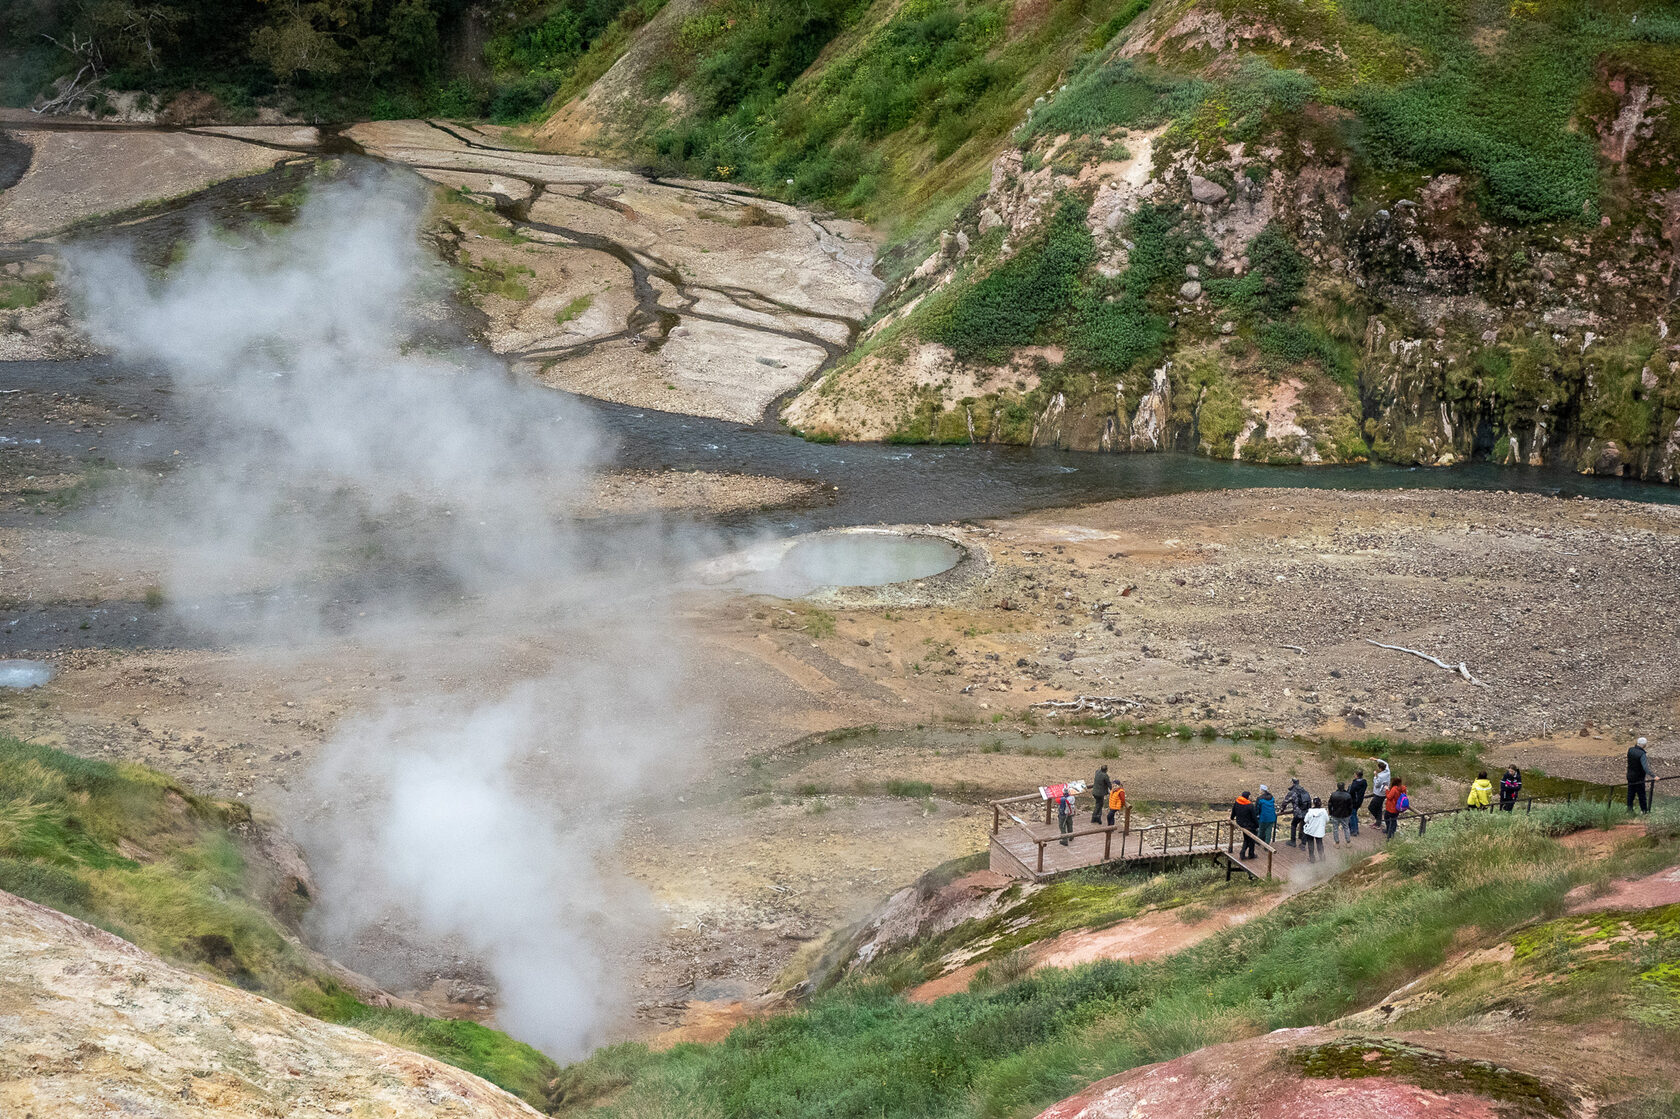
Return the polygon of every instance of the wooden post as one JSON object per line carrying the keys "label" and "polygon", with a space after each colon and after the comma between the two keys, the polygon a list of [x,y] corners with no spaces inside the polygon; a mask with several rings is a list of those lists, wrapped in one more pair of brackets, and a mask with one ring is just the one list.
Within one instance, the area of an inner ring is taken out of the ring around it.
{"label": "wooden post", "polygon": [[1187,845],[1187,850],[1189,854],[1193,856],[1194,850],[1194,836],[1196,824],[1192,822],[1190,829]]}
{"label": "wooden post", "polygon": [[1045,846],[1047,841],[1041,839],[1036,841],[1037,845],[1037,872],[1042,874],[1044,870],[1044,858]]}
{"label": "wooden post", "polygon": [[994,810],[994,819],[992,829],[992,835],[995,836],[999,833],[1001,813],[1000,806],[995,803],[992,806]]}
{"label": "wooden post", "polygon": [[[1130,826],[1131,808],[1129,804],[1124,808],[1124,828],[1123,835],[1129,834]],[[1124,842],[1122,842],[1122,855],[1124,852]]]}
{"label": "wooden post", "polygon": [[1273,852],[1268,849],[1267,856],[1267,871],[1266,876],[1269,881],[1272,877],[1272,873],[1273,867],[1272,863],[1273,857]]}
{"label": "wooden post", "polygon": [[1104,862],[1110,861],[1111,857],[1111,849],[1114,832],[1114,825],[1110,824],[1105,832]]}
{"label": "wooden post", "polygon": [[1045,802],[1045,822],[1048,826],[1052,821],[1052,804],[1053,802],[1047,799]]}

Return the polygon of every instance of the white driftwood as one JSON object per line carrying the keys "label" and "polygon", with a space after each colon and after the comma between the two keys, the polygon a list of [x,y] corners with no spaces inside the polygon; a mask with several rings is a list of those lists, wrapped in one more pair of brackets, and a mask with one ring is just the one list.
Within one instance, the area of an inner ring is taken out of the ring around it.
{"label": "white driftwood", "polygon": [[1081,696],[1071,701],[1046,700],[1035,703],[1031,707],[1072,714],[1087,711],[1110,717],[1117,710],[1130,710],[1141,706],[1135,701],[1121,697]]}
{"label": "white driftwood", "polygon": [[1288,644],[1280,644],[1280,648],[1291,650],[1303,655],[1307,652],[1304,647],[1298,645]]}
{"label": "white driftwood", "polygon": [[1487,683],[1475,677],[1464,662],[1454,665],[1430,654],[1414,649],[1385,643],[1367,638],[1367,643],[1385,649],[1407,653],[1428,661],[1443,669],[1453,672],[1474,686],[1489,687]]}

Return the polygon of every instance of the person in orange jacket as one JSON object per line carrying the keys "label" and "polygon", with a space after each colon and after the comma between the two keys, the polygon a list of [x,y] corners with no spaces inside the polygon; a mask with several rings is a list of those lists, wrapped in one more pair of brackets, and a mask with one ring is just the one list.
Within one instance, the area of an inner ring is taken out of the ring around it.
{"label": "person in orange jacket", "polygon": [[1399,817],[1409,809],[1409,797],[1406,786],[1396,776],[1385,794],[1384,809],[1385,837],[1391,839],[1395,836]]}
{"label": "person in orange jacket", "polygon": [[1111,826],[1115,824],[1119,814],[1123,812],[1126,806],[1126,794],[1123,784],[1116,779],[1112,784],[1108,797],[1106,823]]}

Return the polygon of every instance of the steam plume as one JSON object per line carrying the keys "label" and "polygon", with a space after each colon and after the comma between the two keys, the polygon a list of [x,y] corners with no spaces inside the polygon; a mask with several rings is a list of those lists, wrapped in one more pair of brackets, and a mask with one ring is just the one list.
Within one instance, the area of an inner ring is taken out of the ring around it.
{"label": "steam plume", "polygon": [[[91,337],[116,355],[163,371],[200,435],[186,466],[161,493],[134,497],[130,514],[167,535],[182,559],[171,575],[171,600],[197,598],[194,617],[225,636],[253,634],[249,601],[235,611],[226,593],[244,585],[291,585],[298,595],[262,594],[258,631],[270,644],[300,649],[328,634],[382,659],[446,657],[497,681],[510,643],[535,652],[524,680],[450,694],[393,696],[337,728],[317,768],[308,819],[296,822],[323,889],[320,933],[352,958],[360,931],[388,920],[473,951],[498,980],[503,1025],[559,1058],[575,1056],[597,1039],[615,1000],[601,954],[637,925],[638,893],[598,870],[614,812],[662,760],[664,747],[698,731],[694,715],[672,720],[681,677],[676,641],[652,597],[690,542],[659,529],[588,536],[560,512],[604,451],[603,439],[564,397],[515,382],[498,362],[450,341],[442,302],[448,279],[417,241],[425,193],[410,180],[376,174],[317,187],[292,225],[236,240],[205,234],[161,277],[114,253],[80,254],[69,262]],[[316,589],[353,582],[357,616],[325,625]],[[350,962],[381,973],[367,956]]]}

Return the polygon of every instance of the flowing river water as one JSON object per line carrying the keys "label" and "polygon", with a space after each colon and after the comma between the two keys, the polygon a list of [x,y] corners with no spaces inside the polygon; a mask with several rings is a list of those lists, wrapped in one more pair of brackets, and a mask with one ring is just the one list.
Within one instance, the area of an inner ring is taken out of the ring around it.
{"label": "flowing river water", "polygon": [[[1546,469],[1478,463],[1432,470],[1383,465],[1283,467],[1214,460],[1182,453],[1104,454],[989,445],[814,444],[782,431],[772,418],[750,424],[608,403],[551,390],[556,414],[583,410],[612,444],[609,465],[640,470],[713,471],[793,479],[821,484],[814,496],[787,507],[709,515],[715,548],[832,528],[876,524],[914,525],[969,521],[1105,500],[1197,491],[1285,487],[1366,490],[1393,488],[1503,490],[1664,503],[1680,502],[1680,488]],[[215,434],[174,402],[166,378],[97,356],[73,360],[0,362],[0,456],[141,469],[162,474],[191,464]],[[221,184],[126,220],[85,228],[75,239],[94,246],[120,241],[151,263],[162,263],[178,240],[203,222],[229,223],[290,217],[282,198],[306,179],[310,159],[324,154],[360,158],[361,149],[336,132],[312,144],[282,146],[297,157],[269,172]],[[184,644],[196,640],[175,612],[147,611],[136,601],[88,606],[25,603],[0,615],[0,655],[103,645]],[[648,255],[569,228],[549,230],[631,264],[640,299],[626,331],[671,328],[644,272]],[[93,426],[42,417],[40,409],[6,410],[6,401],[30,397],[59,399],[108,418]],[[361,598],[354,579],[300,593],[302,601],[347,610]],[[680,274],[657,274],[682,297],[683,313],[693,314]],[[39,250],[26,243],[0,247],[0,259],[21,259]],[[717,288],[743,307],[756,307],[768,297]],[[0,526],[34,522],[28,508],[0,516]],[[468,341],[466,321],[441,325],[455,343]],[[831,360],[843,347],[812,335]],[[610,523],[602,523],[602,555],[610,554]],[[516,205],[510,219],[529,224],[529,215]]]}
{"label": "flowing river water", "polygon": [[[612,442],[611,465],[644,470],[719,471],[820,482],[819,496],[789,507],[712,515],[717,547],[832,528],[876,524],[915,525],[977,520],[1099,501],[1196,491],[1297,487],[1352,490],[1407,488],[1534,492],[1571,498],[1680,503],[1680,489],[1549,469],[1472,464],[1449,468],[1420,469],[1384,465],[1283,467],[1214,460],[1181,453],[1103,454],[997,446],[912,446],[881,444],[817,444],[768,428],[593,401],[555,392],[556,413],[582,408]],[[178,413],[164,379],[103,358],[50,362],[0,362],[0,402],[12,393],[60,394],[118,417],[93,435],[64,424],[8,421],[0,430],[0,454],[35,451],[90,462],[162,471],[193,463],[195,449],[210,437],[199,418]],[[77,648],[200,645],[210,640],[191,626],[192,604],[175,611],[149,611],[141,601],[96,603],[22,603],[0,614],[0,658]],[[330,625],[334,615],[349,616],[385,572],[372,572],[321,586],[252,593],[247,602],[224,599],[202,605],[224,616],[248,612],[254,621],[278,603],[317,613]],[[35,520],[26,511],[0,515],[0,525],[22,526]],[[612,554],[610,522],[598,534],[603,556]]]}

